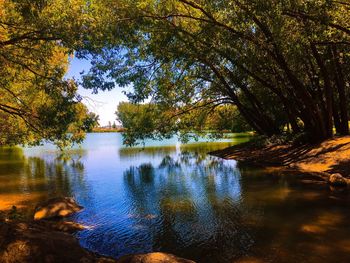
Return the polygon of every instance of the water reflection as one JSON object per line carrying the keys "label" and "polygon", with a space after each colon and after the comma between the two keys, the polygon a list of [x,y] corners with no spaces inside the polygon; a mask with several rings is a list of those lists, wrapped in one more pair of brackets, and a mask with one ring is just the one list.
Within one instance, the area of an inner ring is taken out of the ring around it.
{"label": "water reflection", "polygon": [[[183,152],[201,152],[202,154],[210,152],[219,149],[231,146],[238,143],[245,142],[250,138],[248,136],[243,138],[239,138],[233,142],[229,142],[225,141],[221,142],[198,142],[182,145],[178,144],[168,145],[155,145],[144,147],[119,147],[119,150],[118,150],[121,160],[125,159],[129,159],[133,157],[162,157],[162,158],[166,155],[170,155],[180,151]],[[204,157],[206,155],[201,155]]]}
{"label": "water reflection", "polygon": [[[146,236],[151,236],[153,245],[150,249],[174,252],[183,251],[183,256],[205,260],[210,255],[213,261],[219,262],[228,257],[232,257],[232,247],[235,247],[236,253],[240,255],[248,249],[253,242],[249,232],[242,223],[240,175],[233,162],[227,161],[196,152],[183,151],[174,156],[166,155],[157,167],[150,164],[144,164],[137,167],[132,167],[124,172],[124,180],[128,198],[134,208],[132,218],[137,229],[143,229],[148,232]],[[152,228],[148,228],[149,220],[153,220]]]}
{"label": "water reflection", "polygon": [[119,155],[121,159],[121,160],[126,159],[133,157],[145,156],[150,157],[161,156],[168,155],[173,153],[177,150],[175,146],[164,146],[160,147],[147,147],[143,148],[137,147],[130,148],[132,147],[123,147],[119,149]]}
{"label": "water reflection", "polygon": [[50,156],[45,160],[39,157],[25,155],[23,149],[18,147],[7,148],[3,146],[0,150],[0,210],[6,210],[15,205],[30,212],[34,204],[51,196],[66,195],[74,195],[72,188],[76,186],[83,188],[84,182],[83,178],[84,170],[84,165],[80,160],[83,152],[61,155],[61,154]]}
{"label": "water reflection", "polygon": [[200,263],[265,262],[328,262],[333,263],[350,262],[350,226],[347,219],[349,212],[349,194],[330,191],[326,185],[308,184],[298,175],[293,176],[246,167],[237,167],[236,162],[215,158],[205,153],[236,143],[193,143],[189,145],[155,145],[144,148],[123,148],[121,135],[116,134],[90,134],[81,148],[72,149],[68,154],[62,155],[54,149],[48,146],[30,149],[12,148],[0,148],[0,209],[17,205],[27,207],[48,196],[65,195],[74,196],[86,209],[70,218],[92,228],[76,234],[81,244],[90,250],[110,256],[117,257],[127,254],[155,251],[164,251],[195,260]]}

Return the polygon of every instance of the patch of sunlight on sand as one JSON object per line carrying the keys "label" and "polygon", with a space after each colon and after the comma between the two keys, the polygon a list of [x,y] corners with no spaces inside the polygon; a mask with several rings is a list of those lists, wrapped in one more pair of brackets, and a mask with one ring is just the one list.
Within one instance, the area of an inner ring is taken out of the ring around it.
{"label": "patch of sunlight on sand", "polygon": [[312,225],[304,225],[302,227],[301,226],[302,232],[311,233],[322,233],[326,232],[326,230],[320,226]]}
{"label": "patch of sunlight on sand", "polygon": [[[331,259],[337,256],[337,250],[331,245],[327,243],[321,244],[323,243],[307,242],[302,242],[298,244],[298,246],[300,250],[305,251],[305,253],[301,261],[299,262],[308,262],[312,263],[327,262],[343,262],[345,263],[347,261],[329,261],[326,259]],[[325,259],[325,261],[321,261],[321,259]]]}
{"label": "patch of sunlight on sand", "polygon": [[[308,171],[325,171],[329,169],[332,166],[336,164],[336,161],[334,160],[329,160],[328,158],[327,162],[324,160],[319,159],[317,163],[314,163],[314,160],[310,160],[310,162],[308,162],[300,163],[298,166],[300,169]],[[322,163],[323,162],[325,163]]]}
{"label": "patch of sunlight on sand", "polygon": [[191,262],[193,261],[181,260],[183,259],[178,259],[174,256],[170,254],[166,254],[161,252],[156,252],[152,253],[146,254],[142,256],[134,256],[136,257],[135,260],[131,260],[134,262],[160,262],[184,262],[182,261]]}
{"label": "patch of sunlight on sand", "polygon": [[291,189],[287,188],[281,188],[276,191],[273,191],[271,195],[272,198],[274,199],[283,200],[287,199],[290,194],[292,191]]}
{"label": "patch of sunlight on sand", "polygon": [[314,192],[304,192],[300,194],[302,195],[301,196],[303,200],[310,201],[321,199],[319,198],[322,197],[322,193]]}
{"label": "patch of sunlight on sand", "polygon": [[318,254],[323,254],[330,253],[332,252],[332,248],[328,245],[324,244],[313,244],[312,247],[315,253],[316,252]]}
{"label": "patch of sunlight on sand", "polygon": [[263,263],[266,262],[258,258],[254,257],[246,257],[244,258],[243,258],[233,262],[231,263]]}
{"label": "patch of sunlight on sand", "polygon": [[275,190],[267,189],[269,190],[263,191],[265,192],[264,195],[260,195],[259,198],[259,199],[270,200],[280,200],[282,201],[288,198],[291,193],[293,192],[290,188],[284,187],[282,188],[278,188]]}
{"label": "patch of sunlight on sand", "polygon": [[329,212],[325,213],[324,213],[316,218],[311,224],[305,224],[301,226],[301,231],[305,233],[316,234],[323,234],[327,232],[332,230],[333,227],[337,227],[344,220],[344,216],[342,215]]}
{"label": "patch of sunlight on sand", "polygon": [[315,171],[325,171],[329,170],[333,166],[338,164],[339,162],[350,161],[350,135],[345,137],[337,138],[329,140],[324,142],[318,147],[312,150],[307,154],[306,159],[298,164],[298,167],[304,170]]}
{"label": "patch of sunlight on sand", "polygon": [[43,193],[38,193],[32,192],[29,194],[20,194],[16,193],[10,194],[0,194],[0,210],[7,210],[11,209],[13,205],[17,206],[19,208],[23,208],[27,207],[25,203],[35,203],[40,200],[44,197],[47,196]]}
{"label": "patch of sunlight on sand", "polygon": [[350,239],[345,239],[347,240],[342,240],[337,243],[337,247],[345,252],[350,253]]}
{"label": "patch of sunlight on sand", "polygon": [[254,206],[257,202],[263,202],[267,204],[274,204],[282,202],[286,200],[292,195],[293,195],[293,190],[290,189],[286,187],[274,189],[261,187],[262,188],[255,188],[250,190],[251,192],[252,190],[254,194],[249,194],[244,196],[244,202],[248,205]]}

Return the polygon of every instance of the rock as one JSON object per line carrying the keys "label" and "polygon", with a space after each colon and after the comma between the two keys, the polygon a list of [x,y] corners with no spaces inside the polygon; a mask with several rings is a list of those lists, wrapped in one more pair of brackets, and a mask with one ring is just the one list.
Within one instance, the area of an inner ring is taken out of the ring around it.
{"label": "rock", "polygon": [[[16,223],[0,223],[0,262],[7,263],[23,262],[24,263],[38,263],[42,262],[53,263],[62,263],[79,262],[90,263],[99,262],[99,260],[94,254],[89,252],[80,246],[78,241],[73,236],[69,234],[52,230],[35,222],[25,223]],[[104,262],[117,262],[113,260]]]}
{"label": "rock", "polygon": [[153,252],[155,253],[151,253],[134,255],[125,256],[121,258],[116,262],[120,263],[195,263],[194,261],[182,258],[177,257],[171,254],[169,254],[158,252]]}
{"label": "rock", "polygon": [[330,175],[329,180],[329,184],[333,186],[336,186],[343,187],[347,186],[347,181],[341,174],[338,173]]}
{"label": "rock", "polygon": [[65,197],[56,197],[58,198],[54,198],[47,200],[47,201],[40,204],[35,208],[34,220],[48,219],[50,218],[65,217],[77,212],[83,209],[83,207],[77,204],[73,198]]}
{"label": "rock", "polygon": [[4,222],[8,221],[7,216],[7,215],[4,211],[0,211],[0,223],[3,222]]}
{"label": "rock", "polygon": [[97,255],[82,248],[76,238],[67,233],[52,230],[45,221],[34,221],[30,222],[14,222],[0,223],[0,263],[7,263],[69,263],[73,262],[92,263],[196,263],[193,261],[177,257],[173,255],[158,252],[138,255],[125,256],[118,260]]}
{"label": "rock", "polygon": [[72,233],[86,229],[87,227],[78,223],[67,221],[60,221],[58,222],[52,221],[41,220],[36,222],[38,223],[36,224],[47,227],[48,229],[65,232],[68,233]]}

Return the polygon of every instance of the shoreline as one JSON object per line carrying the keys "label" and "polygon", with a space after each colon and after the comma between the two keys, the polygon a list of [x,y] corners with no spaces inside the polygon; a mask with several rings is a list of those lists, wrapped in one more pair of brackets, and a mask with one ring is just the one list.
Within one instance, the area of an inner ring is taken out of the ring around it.
{"label": "shoreline", "polygon": [[[111,263],[129,263],[144,262],[151,263],[156,262],[193,263],[194,261],[176,257],[170,254],[156,252],[145,254],[137,254],[125,256],[117,259],[107,257],[100,255],[81,246],[78,240],[72,233],[84,229],[77,222],[48,220],[36,221],[32,219],[24,220],[20,217],[12,221],[2,221],[0,216],[0,233],[5,237],[0,247],[0,259],[10,260],[15,263],[18,258],[25,262],[32,262],[30,258],[39,259],[45,257],[56,262],[78,262],[82,259],[86,262]],[[300,179],[307,183],[328,185],[330,177],[336,173],[340,173],[347,183],[348,188],[350,184],[350,136],[332,138],[319,144],[311,145],[295,146],[288,144],[277,144],[265,146],[258,146],[252,142],[248,142],[208,153],[208,154],[222,158],[236,160],[240,164],[255,167],[266,168],[266,171],[281,172],[290,175],[301,175]],[[73,252],[68,256],[63,252],[69,249]],[[68,208],[77,213],[70,203]],[[11,216],[17,217],[15,210]],[[75,201],[70,199],[69,203]],[[81,209],[83,208],[76,204]]]}
{"label": "shoreline", "polygon": [[240,164],[288,172],[296,173],[311,174],[327,182],[329,181],[331,176],[335,174],[340,174],[347,183],[348,187],[350,184],[350,136],[344,136],[340,137],[335,137],[318,144],[296,146],[289,144],[276,144],[265,146],[258,146],[251,142],[241,144],[229,147],[224,149],[211,152],[208,154],[228,160],[235,160]]}
{"label": "shoreline", "polygon": [[79,212],[84,209],[82,206],[78,205],[74,199],[70,197],[55,197],[36,205],[31,218],[26,218],[14,205],[11,211],[0,211],[0,262],[26,262],[30,263],[38,262],[67,263],[74,262],[97,263],[159,263],[163,262],[180,263],[195,263],[195,261],[179,257],[169,253],[155,251],[142,254],[131,254],[116,258],[97,253],[81,245],[75,233],[90,228],[77,222],[65,220],[71,215]]}

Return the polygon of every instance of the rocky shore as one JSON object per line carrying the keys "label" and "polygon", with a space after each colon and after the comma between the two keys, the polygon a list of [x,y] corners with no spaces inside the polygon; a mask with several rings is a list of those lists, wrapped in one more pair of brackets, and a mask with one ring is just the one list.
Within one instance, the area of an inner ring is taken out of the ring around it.
{"label": "rocky shore", "polygon": [[35,208],[34,215],[32,220],[24,220],[19,216],[16,215],[17,211],[14,207],[11,212],[3,213],[0,222],[0,262],[7,263],[69,263],[73,262],[92,263],[195,263],[193,261],[177,257],[173,255],[164,253],[157,252],[145,254],[125,256],[119,259],[110,258],[95,254],[81,247],[78,241],[71,233],[82,230],[86,227],[74,222],[65,221],[64,217],[80,211],[84,209],[73,200],[75,199],[64,197],[58,198],[54,198],[40,204]]}

